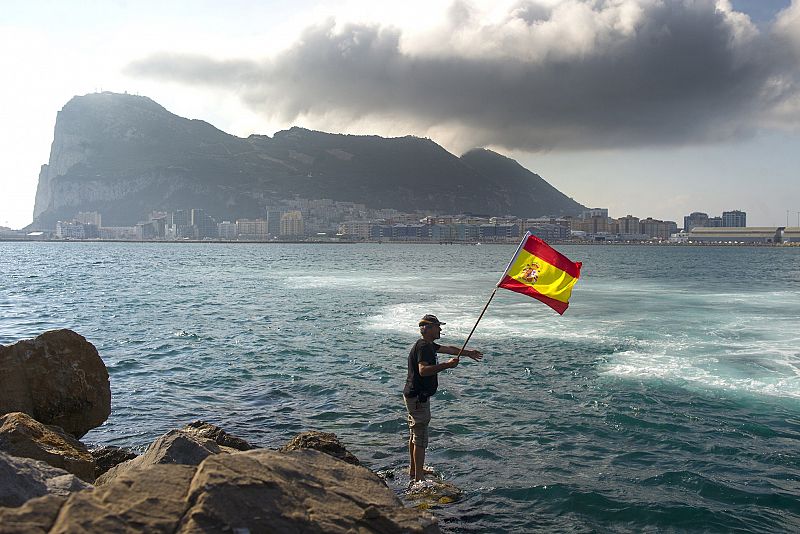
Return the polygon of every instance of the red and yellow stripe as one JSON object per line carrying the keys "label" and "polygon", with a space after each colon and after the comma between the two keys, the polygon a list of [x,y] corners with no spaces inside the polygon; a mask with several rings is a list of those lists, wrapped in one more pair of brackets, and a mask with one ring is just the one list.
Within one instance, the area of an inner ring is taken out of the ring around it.
{"label": "red and yellow stripe", "polygon": [[573,262],[555,250],[538,237],[528,234],[512,260],[498,286],[535,298],[546,304],[562,315],[568,307],[572,289],[580,276],[581,262]]}

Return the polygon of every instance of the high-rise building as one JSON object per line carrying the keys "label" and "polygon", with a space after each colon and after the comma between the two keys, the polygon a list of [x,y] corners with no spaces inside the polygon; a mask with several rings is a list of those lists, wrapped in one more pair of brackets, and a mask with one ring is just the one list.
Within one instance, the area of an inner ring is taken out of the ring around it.
{"label": "high-rise building", "polygon": [[266,213],[266,221],[267,223],[266,232],[273,235],[280,235],[280,222],[283,212],[276,208],[267,208]]}
{"label": "high-rise building", "polygon": [[657,220],[649,217],[640,221],[640,233],[648,236],[652,238],[664,239],[665,240],[670,238],[671,234],[677,233],[677,224],[673,221],[667,221]]}
{"label": "high-rise building", "polygon": [[360,239],[369,239],[371,227],[374,223],[370,221],[360,220],[362,221],[346,221],[341,223],[338,228],[339,233],[345,236],[354,237]]}
{"label": "high-rise building", "polygon": [[607,216],[599,215],[594,215],[594,216],[583,218],[585,219],[577,221],[573,225],[573,229],[583,231],[588,234],[609,233],[611,227],[609,223],[609,219]]}
{"label": "high-rise building", "polygon": [[625,234],[632,235],[640,233],[640,219],[631,215],[627,215],[627,216],[617,219],[618,234]]}
{"label": "high-rise building", "polygon": [[190,216],[188,210],[176,210],[172,215],[170,223],[175,226],[190,226]]}
{"label": "high-rise building", "polygon": [[689,233],[693,228],[698,227],[704,227],[708,226],[708,214],[701,212],[694,212],[689,215],[684,217],[684,230]]}
{"label": "high-rise building", "polygon": [[55,233],[56,237],[64,239],[86,239],[84,224],[76,221],[57,221],[56,226],[56,231]]}
{"label": "high-rise building", "polygon": [[300,236],[304,235],[304,225],[302,213],[298,210],[292,210],[282,215],[280,219],[280,236]]}
{"label": "high-rise building", "polygon": [[590,208],[590,209],[583,211],[581,215],[581,219],[590,219],[594,217],[601,217],[608,218],[608,208]]}
{"label": "high-rise building", "polygon": [[166,235],[169,239],[188,238],[194,237],[190,221],[190,212],[187,210],[175,210],[167,220],[167,228]]}
{"label": "high-rise building", "polygon": [[265,219],[238,219],[236,222],[237,231],[240,239],[245,240],[266,240],[268,236],[268,221]]}
{"label": "high-rise building", "polygon": [[199,239],[210,238],[214,238],[218,237],[218,231],[216,221],[205,213],[204,209],[191,209],[191,224],[194,228],[195,237]]}
{"label": "high-rise building", "polygon": [[167,231],[166,216],[161,216],[163,217],[151,218],[149,221],[137,223],[136,228],[137,239],[164,239],[167,235]]}
{"label": "high-rise building", "polygon": [[136,235],[137,239],[149,240],[150,239],[159,239],[165,237],[165,218],[149,220],[151,221],[137,223],[136,228]]}
{"label": "high-rise building", "polygon": [[237,224],[234,222],[224,221],[218,224],[218,234],[221,239],[234,240],[237,238],[238,233]]}
{"label": "high-rise building", "polygon": [[722,214],[722,227],[746,227],[746,213],[742,211],[736,210],[731,211],[724,211]]}

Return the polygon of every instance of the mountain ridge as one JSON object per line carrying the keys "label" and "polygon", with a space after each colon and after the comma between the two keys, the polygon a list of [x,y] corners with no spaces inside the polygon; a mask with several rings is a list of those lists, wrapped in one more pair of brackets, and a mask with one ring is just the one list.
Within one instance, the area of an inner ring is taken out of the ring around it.
{"label": "mountain ridge", "polygon": [[148,97],[104,92],[73,97],[57,115],[49,162],[40,171],[32,228],[51,229],[57,220],[71,219],[78,211],[100,211],[105,225],[131,225],[154,210],[167,211],[197,207],[218,218],[262,217],[265,207],[293,197],[357,202],[374,209],[393,208],[402,211],[430,211],[444,214],[477,213],[531,217],[543,215],[575,215],[585,208],[515,161],[486,149],[474,149],[457,157],[430,139],[411,136],[385,138],[380,136],[327,133],[294,126],[270,136],[255,134],[242,138],[227,133],[202,120],[179,117]]}

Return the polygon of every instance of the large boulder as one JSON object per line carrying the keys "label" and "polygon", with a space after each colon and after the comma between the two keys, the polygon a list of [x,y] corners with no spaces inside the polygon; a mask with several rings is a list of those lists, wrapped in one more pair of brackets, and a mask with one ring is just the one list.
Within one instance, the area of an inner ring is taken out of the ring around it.
{"label": "large boulder", "polygon": [[[92,487],[70,473],[40,461],[27,458],[16,457],[0,452],[0,507],[17,507],[34,498],[46,495],[55,495],[64,497],[75,491]],[[4,525],[4,521],[0,519],[0,525]]]}
{"label": "large boulder", "polygon": [[196,533],[203,532],[271,532],[317,534],[326,533],[434,534],[439,532],[435,518],[426,512],[404,507],[393,491],[368,469],[343,462],[329,455],[313,450],[303,450],[285,453],[264,449],[208,456],[199,466],[158,464],[123,472],[105,485],[71,494],[66,500],[50,498],[29,501],[18,509],[0,508],[0,530],[14,532],[49,532],[53,533],[160,532]]}
{"label": "large boulder", "polygon": [[45,332],[32,340],[24,340],[8,346],[0,346],[0,413],[25,412],[41,423],[58,426],[78,439],[91,429],[101,425],[108,417],[111,411],[111,395],[108,372],[95,347],[83,337],[73,331],[64,329]]}
{"label": "large boulder", "polygon": [[212,456],[200,464],[187,496],[189,504],[177,532],[216,532],[359,533],[439,533],[435,518],[426,513],[404,507],[395,494],[371,470],[344,462],[316,450],[302,450],[286,453],[262,449],[231,454]]}
{"label": "large boulder", "polygon": [[140,469],[151,465],[166,464],[198,465],[208,456],[213,454],[228,453],[253,449],[252,445],[240,438],[230,435],[217,426],[201,421],[195,421],[178,430],[173,430],[162,436],[152,443],[142,455],[126,461],[117,462],[106,470],[102,476],[98,475],[97,485],[102,485],[129,469]]}
{"label": "large boulder", "polygon": [[48,532],[52,533],[93,532],[174,532],[188,505],[185,500],[188,489],[196,468],[192,466],[161,465],[122,475],[116,483],[90,491],[82,491],[71,494],[69,498],[51,495],[30,500],[18,508],[0,508],[0,532]]}
{"label": "large boulder", "polygon": [[0,508],[0,532],[4,534],[43,534],[48,533],[56,518],[61,507],[66,500],[65,496],[51,495],[46,495],[29,500],[19,507],[11,508]]}
{"label": "large boulder", "polygon": [[143,454],[131,460],[121,463],[110,469],[96,480],[96,485],[103,485],[116,478],[121,474],[130,470],[141,469],[152,465],[163,464],[198,465],[208,456],[225,452],[215,441],[179,430],[173,430],[160,437],[149,446]]}
{"label": "large boulder", "polygon": [[107,533],[174,532],[189,505],[186,500],[188,490],[197,466],[169,465],[154,465],[142,470],[132,470],[122,474],[112,483],[88,491],[72,494],[62,507],[49,533]]}
{"label": "large boulder", "polygon": [[307,431],[301,433],[296,436],[288,443],[279,449],[282,452],[310,449],[319,451],[354,465],[360,465],[359,460],[343,446],[335,434],[316,431]]}
{"label": "large boulder", "polygon": [[50,425],[44,425],[23,412],[15,412],[0,416],[0,450],[14,456],[29,458],[46,462],[50,465],[67,471],[90,483],[95,481],[95,462],[88,450],[83,444],[57,427]]}
{"label": "large boulder", "polygon": [[[47,510],[46,518],[56,518],[49,532],[56,533],[83,532],[169,532],[188,533],[211,532],[269,532],[314,534],[329,533],[404,533],[431,534],[439,532],[435,519],[427,513],[404,507],[397,497],[374,473],[363,467],[351,465],[312,449],[287,453],[263,449],[209,456],[198,466],[172,465],[153,465],[124,472],[106,485],[73,494],[63,503],[57,513]],[[5,525],[10,519],[19,522],[21,513],[12,514],[0,508],[0,524]]]}

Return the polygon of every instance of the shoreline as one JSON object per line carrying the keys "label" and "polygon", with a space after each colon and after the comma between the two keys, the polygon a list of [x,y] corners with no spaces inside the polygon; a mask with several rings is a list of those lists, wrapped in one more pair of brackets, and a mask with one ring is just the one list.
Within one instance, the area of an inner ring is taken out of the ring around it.
{"label": "shoreline", "polygon": [[[449,245],[472,246],[497,245],[517,245],[519,241],[491,241],[483,242],[441,241],[393,241],[319,240],[216,240],[135,240],[113,239],[64,239],[42,238],[32,239],[20,238],[0,237],[0,242],[8,242],[15,243],[19,242],[76,243],[125,243],[148,244],[201,244],[272,245],[295,244],[332,245],[371,245],[375,244],[390,245]],[[715,242],[708,243],[688,242],[683,243],[669,242],[653,242],[639,241],[635,242],[554,240],[547,243],[554,246],[575,245],[608,246],[686,247],[748,247],[787,248],[800,247],[800,243],[737,243]]]}

